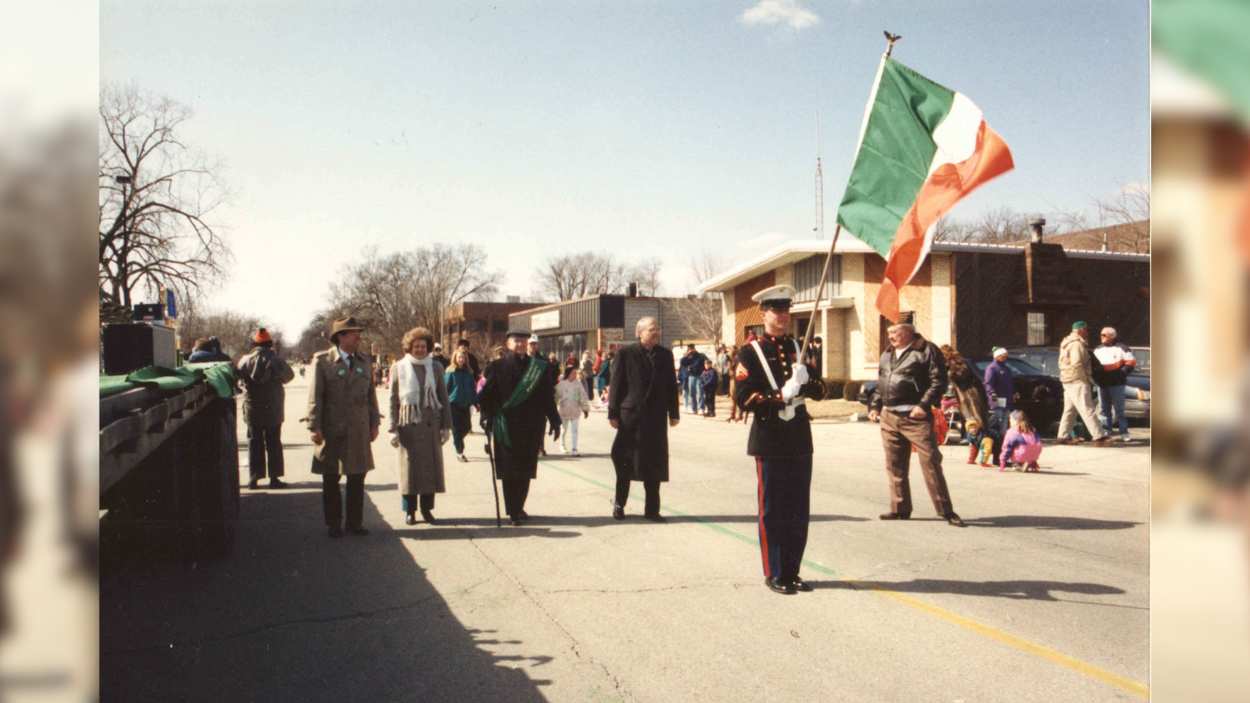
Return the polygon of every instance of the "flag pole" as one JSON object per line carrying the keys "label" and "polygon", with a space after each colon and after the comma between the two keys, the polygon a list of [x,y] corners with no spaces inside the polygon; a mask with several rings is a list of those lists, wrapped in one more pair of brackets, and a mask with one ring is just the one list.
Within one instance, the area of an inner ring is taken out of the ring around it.
{"label": "flag pole", "polygon": [[[820,312],[819,306],[823,296],[823,292],[830,272],[831,266],[842,225],[839,222],[836,226],[830,249],[825,262],[812,310],[812,317],[807,328],[797,361],[801,363],[805,356],[813,335],[816,319]],[[886,58],[890,57],[895,44],[902,36],[889,33],[888,29],[884,33],[887,43],[885,54]]]}
{"label": "flag pole", "polygon": [[819,307],[830,271],[834,253],[841,229],[840,222],[836,227],[829,253],[825,262],[812,310],[812,318],[807,327],[799,357],[796,361],[801,363],[805,356],[813,334],[816,318],[820,312]]}

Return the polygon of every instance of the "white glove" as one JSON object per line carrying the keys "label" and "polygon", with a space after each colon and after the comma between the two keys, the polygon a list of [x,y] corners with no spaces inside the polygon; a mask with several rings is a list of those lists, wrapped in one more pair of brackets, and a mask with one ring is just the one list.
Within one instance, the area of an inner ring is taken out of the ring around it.
{"label": "white glove", "polygon": [[445,444],[449,441],[450,437],[450,430],[446,429],[440,430],[440,444]]}
{"label": "white glove", "polygon": [[805,364],[796,364],[793,369],[791,379],[789,380],[796,381],[800,386],[809,382],[810,381],[808,370]]}
{"label": "white glove", "polygon": [[801,383],[796,382],[796,378],[791,378],[782,386],[781,390],[782,398],[786,403],[790,403],[799,393],[801,388]]}

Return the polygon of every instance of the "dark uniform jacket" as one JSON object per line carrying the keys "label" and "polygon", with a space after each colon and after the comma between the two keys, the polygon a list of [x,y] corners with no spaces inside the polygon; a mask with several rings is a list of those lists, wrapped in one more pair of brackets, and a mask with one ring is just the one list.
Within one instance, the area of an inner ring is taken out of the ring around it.
{"label": "dark uniform jacket", "polygon": [[618,437],[625,447],[622,453],[631,463],[632,479],[643,481],[667,481],[669,477],[668,464],[668,437],[669,421],[679,419],[679,407],[673,354],[669,349],[658,345],[649,350],[635,342],[619,350],[615,356],[610,374],[608,416],[619,422]]}
{"label": "dark uniform jacket", "polygon": [[884,407],[905,406],[920,406],[927,412],[938,405],[946,390],[948,381],[945,360],[937,346],[917,334],[912,342],[897,358],[893,347],[886,351],[880,359],[878,385],[873,400],[873,408],[879,411]]}
{"label": "dark uniform jacket", "polygon": [[[810,419],[805,406],[797,406],[794,417],[788,421],[782,420],[778,414],[785,406],[780,389],[791,376],[796,357],[796,342],[790,334],[779,337],[764,335],[759,338],[760,346],[776,381],[778,390],[773,390],[757,352],[751,344],[744,345],[738,352],[739,365],[736,371],[736,395],[734,400],[742,409],[752,412],[754,417],[750,432],[747,453],[752,456],[797,456],[813,454]],[[800,395],[817,400],[823,396],[823,384],[813,375],[810,381],[801,388]]]}
{"label": "dark uniform jacket", "polygon": [[253,426],[264,427],[282,426],[284,419],[285,395],[283,385],[294,379],[294,371],[270,348],[259,346],[241,358],[237,366],[237,373],[246,391],[243,407],[245,422]]}
{"label": "dark uniform jacket", "polygon": [[[561,422],[555,400],[555,392],[550,372],[541,376],[535,389],[523,403],[502,413],[507,419],[511,449],[494,440],[492,446],[498,478],[505,480],[531,479],[536,477],[537,455],[543,444],[545,422],[554,427],[561,427]],[[501,358],[487,365],[484,371],[486,380],[479,398],[483,421],[489,425],[500,412],[500,408],[509,400],[533,359],[505,351]]]}

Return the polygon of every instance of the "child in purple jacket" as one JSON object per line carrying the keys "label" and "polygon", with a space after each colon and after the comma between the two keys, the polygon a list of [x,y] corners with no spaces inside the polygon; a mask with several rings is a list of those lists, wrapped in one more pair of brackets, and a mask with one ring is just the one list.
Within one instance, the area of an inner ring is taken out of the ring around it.
{"label": "child in purple jacket", "polygon": [[1002,447],[1000,461],[1000,471],[1005,471],[1008,465],[1017,466],[1024,466],[1026,472],[1037,472],[1039,468],[1038,462],[1042,449],[1040,438],[1035,429],[1022,411],[1016,410],[1010,414],[1011,427],[1005,435]]}

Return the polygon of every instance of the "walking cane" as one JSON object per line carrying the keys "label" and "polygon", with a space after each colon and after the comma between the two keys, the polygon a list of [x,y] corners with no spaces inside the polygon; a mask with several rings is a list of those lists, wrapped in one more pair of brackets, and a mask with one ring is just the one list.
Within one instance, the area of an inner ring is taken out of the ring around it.
{"label": "walking cane", "polygon": [[487,449],[490,460],[490,465],[492,480],[492,487],[494,495],[496,514],[496,527],[501,529],[501,515],[500,510],[498,488],[496,480],[495,457],[495,453],[492,441],[493,439],[493,423],[487,423],[486,431],[487,439]]}

